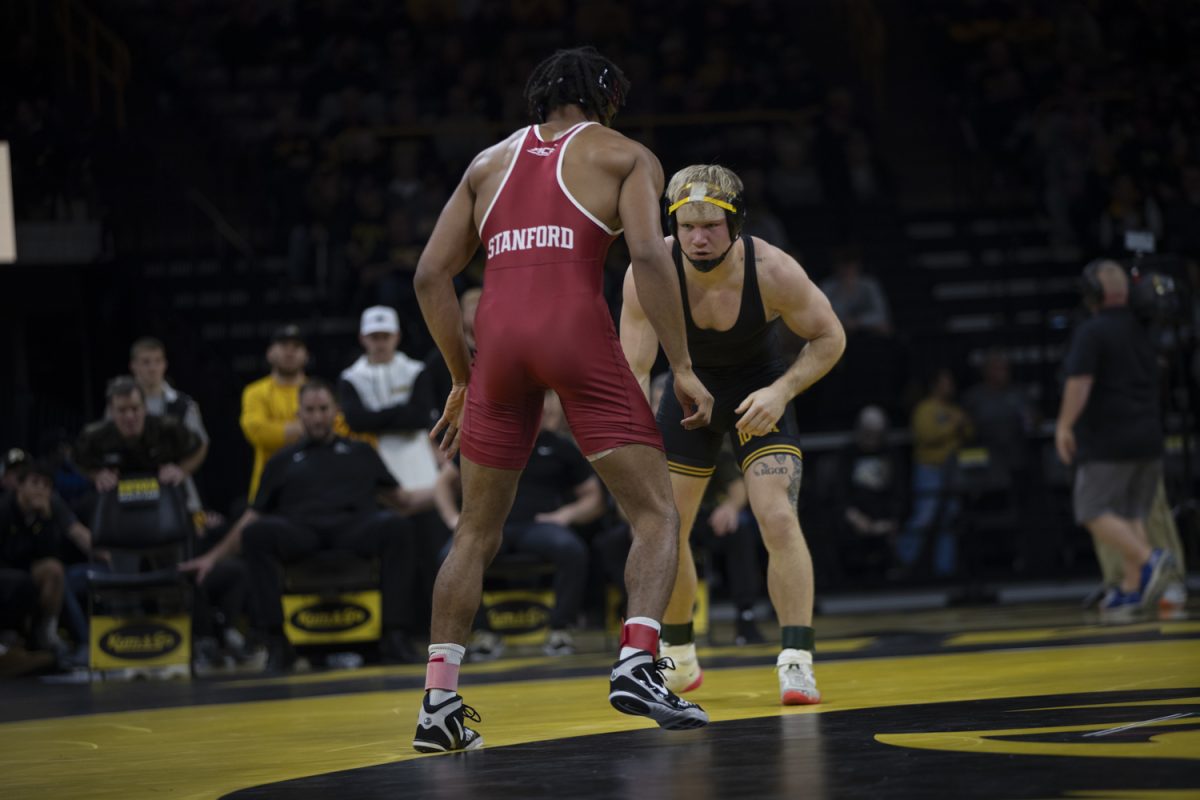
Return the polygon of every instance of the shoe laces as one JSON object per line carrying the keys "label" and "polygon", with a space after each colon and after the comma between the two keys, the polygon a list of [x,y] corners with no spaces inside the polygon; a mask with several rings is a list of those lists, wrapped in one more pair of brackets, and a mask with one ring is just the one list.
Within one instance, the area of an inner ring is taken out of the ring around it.
{"label": "shoe laces", "polygon": [[481,717],[477,711],[473,707],[469,706],[464,703],[461,708],[464,718],[477,723],[482,723]]}

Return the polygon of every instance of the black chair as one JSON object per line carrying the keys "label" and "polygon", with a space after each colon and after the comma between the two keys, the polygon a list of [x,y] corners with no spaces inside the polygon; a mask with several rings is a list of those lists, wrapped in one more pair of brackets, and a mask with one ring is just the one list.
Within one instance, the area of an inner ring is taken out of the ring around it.
{"label": "black chair", "polygon": [[107,551],[111,556],[111,568],[105,569],[96,564],[88,572],[88,601],[90,629],[89,666],[91,672],[133,668],[170,667],[166,672],[190,674],[192,586],[189,580],[178,572],[176,565],[190,556],[194,525],[187,510],[182,487],[161,485],[154,475],[122,477],[116,489],[100,494],[92,522],[93,551]]}

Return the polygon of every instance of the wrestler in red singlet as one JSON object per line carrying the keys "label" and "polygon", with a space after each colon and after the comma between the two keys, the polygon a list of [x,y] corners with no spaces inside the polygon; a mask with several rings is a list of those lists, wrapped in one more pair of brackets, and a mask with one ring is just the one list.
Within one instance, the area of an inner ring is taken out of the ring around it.
{"label": "wrestler in red singlet", "polygon": [[646,444],[662,449],[662,441],[647,403],[627,364],[602,292],[603,267],[609,246],[620,231],[611,230],[575,200],[562,179],[562,161],[573,139],[590,121],[571,127],[555,141],[543,141],[536,125],[530,127],[480,226],[482,243],[487,255],[484,290],[476,317],[477,354],[467,394],[461,449],[465,457],[487,467],[523,470],[537,433],[545,389],[556,390],[581,451],[588,457],[627,444]]}

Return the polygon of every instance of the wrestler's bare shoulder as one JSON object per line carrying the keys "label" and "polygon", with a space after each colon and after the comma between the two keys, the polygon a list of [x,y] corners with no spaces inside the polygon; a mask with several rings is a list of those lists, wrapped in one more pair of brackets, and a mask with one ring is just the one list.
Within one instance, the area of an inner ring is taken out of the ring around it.
{"label": "wrestler's bare shoulder", "polygon": [[578,133],[577,141],[586,145],[589,160],[599,166],[627,171],[638,159],[654,158],[650,150],[641,144],[613,129],[600,125],[590,125]]}
{"label": "wrestler's bare shoulder", "polygon": [[504,139],[478,153],[472,161],[468,169],[468,176],[474,183],[506,168],[517,148],[523,139],[527,129],[520,129]]}
{"label": "wrestler's bare shoulder", "polygon": [[804,293],[811,284],[811,280],[802,266],[786,251],[757,237],[753,237],[756,265],[761,290],[769,305],[773,305],[776,300],[787,302],[795,298],[797,292]]}

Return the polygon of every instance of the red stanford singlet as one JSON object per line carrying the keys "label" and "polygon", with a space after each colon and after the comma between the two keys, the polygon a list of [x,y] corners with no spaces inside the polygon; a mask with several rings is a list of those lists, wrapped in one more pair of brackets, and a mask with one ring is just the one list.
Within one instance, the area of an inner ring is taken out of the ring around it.
{"label": "red stanford singlet", "polygon": [[462,455],[474,463],[500,469],[523,469],[538,431],[545,389],[554,389],[560,396],[566,417],[582,452],[588,456],[626,444],[644,444],[662,449],[662,441],[648,405],[626,362],[602,291],[603,267],[608,248],[620,231],[611,230],[582,207],[567,190],[562,177],[562,160],[575,135],[590,123],[580,123],[552,142],[542,140],[535,125],[529,128],[481,224],[480,237],[486,253],[485,284],[475,321],[476,355],[468,391],[461,442]]}

